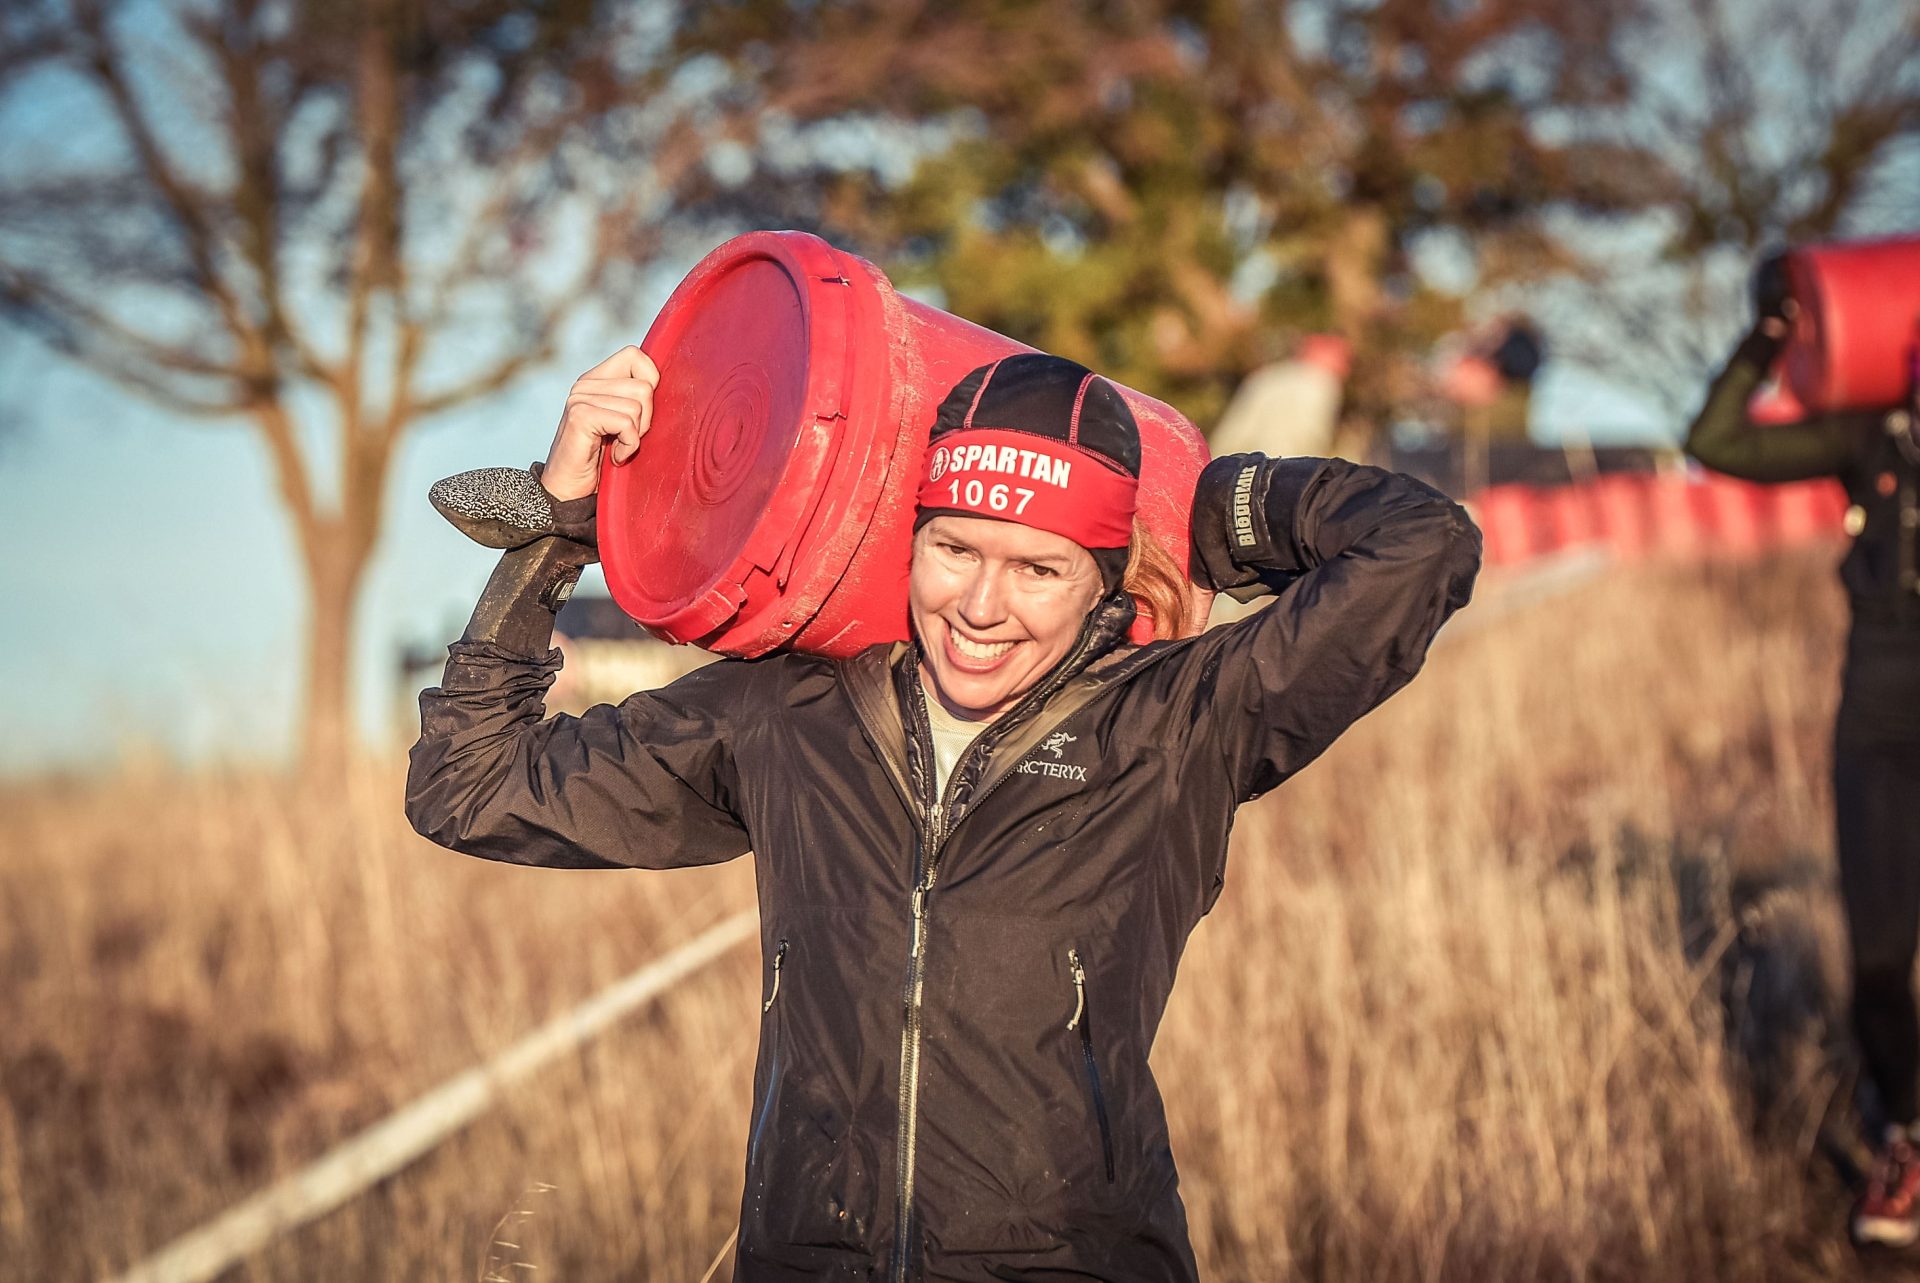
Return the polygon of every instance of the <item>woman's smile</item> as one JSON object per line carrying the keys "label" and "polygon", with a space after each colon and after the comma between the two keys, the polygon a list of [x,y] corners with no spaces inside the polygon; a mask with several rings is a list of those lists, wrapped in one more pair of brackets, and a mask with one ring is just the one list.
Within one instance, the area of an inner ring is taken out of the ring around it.
{"label": "woman's smile", "polygon": [[1004,663],[1019,643],[1019,639],[987,641],[970,637],[950,621],[941,620],[946,626],[945,630],[950,662],[957,668],[975,674],[984,674],[992,671]]}

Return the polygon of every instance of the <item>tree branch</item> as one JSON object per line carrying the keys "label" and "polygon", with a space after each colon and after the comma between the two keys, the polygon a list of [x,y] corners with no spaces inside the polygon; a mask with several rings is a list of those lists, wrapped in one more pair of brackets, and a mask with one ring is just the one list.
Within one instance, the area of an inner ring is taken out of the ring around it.
{"label": "tree branch", "polygon": [[369,0],[370,15],[360,33],[356,54],[354,107],[363,167],[348,295],[346,356],[335,383],[349,434],[363,429],[366,348],[372,301],[377,292],[386,291],[391,298],[398,283],[398,222],[400,215],[398,160],[400,109],[394,5],[388,0]]}
{"label": "tree branch", "polygon": [[542,337],[504,357],[481,375],[404,403],[411,418],[429,418],[502,390],[527,370],[554,356],[557,331],[561,324],[590,294],[592,285],[605,270],[597,264],[586,272],[578,288],[564,292],[542,309],[539,319],[527,328]]}
{"label": "tree branch", "polygon": [[[247,407],[251,398],[244,370],[204,359],[183,348],[155,340],[123,324],[103,310],[64,289],[11,265],[0,264],[0,308],[51,346],[110,379],[124,384],[178,412],[214,415],[233,414]],[[197,395],[182,388],[175,379],[228,384],[226,395]]]}
{"label": "tree branch", "polygon": [[299,445],[297,432],[289,414],[278,400],[259,400],[247,407],[268,449],[280,495],[293,517],[304,547],[311,554],[320,522],[306,461]]}
{"label": "tree branch", "polygon": [[216,233],[200,202],[173,168],[127,82],[116,47],[95,0],[78,0],[75,6],[76,23],[88,42],[86,62],[97,78],[148,179],[179,221],[186,238],[189,256],[202,288],[214,301],[241,351],[264,366],[257,372],[263,377],[272,374],[262,361],[264,354],[261,336],[217,266]]}
{"label": "tree branch", "polygon": [[242,229],[241,251],[258,280],[268,344],[284,352],[300,375],[325,384],[336,377],[294,324],[285,302],[283,277],[280,267],[280,243],[283,236],[279,144],[286,122],[286,107],[267,86],[268,63],[259,34],[251,28],[252,5],[245,4],[222,26],[217,17],[187,18],[188,28],[196,33],[206,57],[217,67],[227,94],[227,130],[233,144],[237,180],[231,201]]}
{"label": "tree branch", "polygon": [[76,324],[134,352],[139,358],[167,371],[244,383],[249,373],[240,367],[200,357],[186,347],[159,341],[126,325],[101,308],[27,270],[0,262],[0,296],[20,309],[40,309],[58,317],[66,324]]}

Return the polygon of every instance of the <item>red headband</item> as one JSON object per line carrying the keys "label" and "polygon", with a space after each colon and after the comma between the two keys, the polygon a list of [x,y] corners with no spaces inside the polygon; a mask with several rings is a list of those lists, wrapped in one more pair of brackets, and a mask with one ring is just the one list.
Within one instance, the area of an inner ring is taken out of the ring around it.
{"label": "red headband", "polygon": [[1126,547],[1130,539],[1139,482],[1095,453],[1054,437],[1005,428],[965,428],[941,435],[926,454],[926,470],[917,495],[918,508],[950,510],[1011,521],[1059,534],[1088,549]]}

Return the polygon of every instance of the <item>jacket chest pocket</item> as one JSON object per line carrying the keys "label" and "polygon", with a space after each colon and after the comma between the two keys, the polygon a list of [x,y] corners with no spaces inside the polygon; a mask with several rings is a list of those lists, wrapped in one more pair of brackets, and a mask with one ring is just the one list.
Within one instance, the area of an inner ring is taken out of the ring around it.
{"label": "jacket chest pocket", "polygon": [[1097,1127],[1106,1181],[1111,1185],[1115,1180],[1115,1158],[1110,1119],[1092,1032],[1092,1012],[1085,969],[1077,948],[1068,948],[1067,957],[1075,1001],[1074,1013],[1067,1026],[1069,1032],[1076,1032],[1087,1086]]}

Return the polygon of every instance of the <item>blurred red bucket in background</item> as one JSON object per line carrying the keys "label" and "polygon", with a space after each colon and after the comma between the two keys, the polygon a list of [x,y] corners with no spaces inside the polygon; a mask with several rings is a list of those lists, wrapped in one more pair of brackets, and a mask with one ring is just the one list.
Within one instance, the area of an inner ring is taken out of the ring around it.
{"label": "blurred red bucket in background", "polygon": [[1790,288],[1801,308],[1780,364],[1793,397],[1811,413],[1887,408],[1900,403],[1911,391],[1913,345],[1920,327],[1920,237],[1910,236],[1873,241],[1812,246],[1792,251],[1787,260]]}
{"label": "blurred red bucket in background", "polygon": [[1650,475],[1631,473],[1602,475],[1591,482],[1604,540],[1623,559],[1639,558],[1652,550],[1655,543],[1650,494],[1658,479]]}
{"label": "blurred red bucket in background", "polygon": [[1557,550],[1573,548],[1604,541],[1604,530],[1598,498],[1593,485],[1589,483],[1559,486],[1548,489],[1543,496],[1552,547]]}
{"label": "blurred red bucket in background", "polygon": [[[724,243],[697,265],[664,305],[642,345],[662,371],[651,430],[631,464],[604,467],[600,491],[600,547],[610,591],[621,608],[656,636],[729,655],[754,657],[783,647],[836,657],[907,636],[906,590],[914,496],[929,429],[944,394],[969,371],[1002,356],[1034,349],[897,293],[879,268],[804,232],[754,232]],[[1203,437],[1183,416],[1158,400],[1120,386],[1140,425],[1143,452],[1139,518],[1184,569],[1193,486],[1209,457]],[[1195,588],[1192,621],[1205,619],[1206,594]]]}

